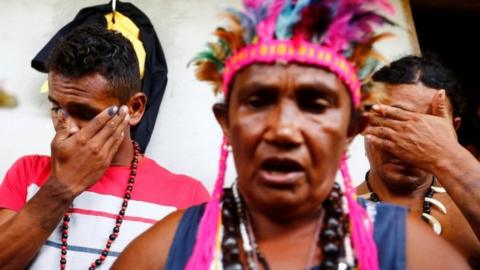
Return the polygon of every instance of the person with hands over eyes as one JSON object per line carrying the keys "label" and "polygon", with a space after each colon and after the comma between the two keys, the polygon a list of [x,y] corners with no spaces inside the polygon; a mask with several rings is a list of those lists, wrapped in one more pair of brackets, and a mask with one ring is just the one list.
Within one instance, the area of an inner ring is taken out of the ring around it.
{"label": "person with hands over eyes", "polygon": [[141,85],[138,62],[132,44],[119,33],[96,26],[85,26],[77,29],[56,44],[48,61],[49,99],[52,105],[51,116],[55,130],[55,136],[51,143],[51,157],[36,155],[21,157],[7,172],[0,188],[0,269],[107,269],[129,242],[157,221],[173,211],[208,201],[209,195],[201,183],[187,176],[174,174],[139,152],[138,144],[130,140],[130,126],[135,126],[141,121],[147,102],[146,96],[139,90]]}
{"label": "person with hands over eyes", "polygon": [[445,238],[463,254],[475,270],[480,268],[480,200],[480,165],[473,155],[458,143],[456,133],[461,121],[460,116],[464,103],[457,82],[447,69],[435,60],[410,56],[396,61],[378,71],[373,77],[374,90],[372,96],[380,97],[367,113],[368,125],[364,131],[366,151],[371,167],[365,178],[365,182],[357,188],[358,192],[373,201],[388,202],[403,205],[409,208],[411,214],[429,223],[437,234]]}

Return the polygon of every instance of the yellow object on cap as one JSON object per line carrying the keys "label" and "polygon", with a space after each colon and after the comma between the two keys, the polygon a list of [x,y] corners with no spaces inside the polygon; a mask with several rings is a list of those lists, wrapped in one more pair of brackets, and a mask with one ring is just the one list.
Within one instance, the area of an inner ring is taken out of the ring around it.
{"label": "yellow object on cap", "polygon": [[107,29],[114,30],[119,32],[129,40],[130,40],[134,48],[139,63],[140,77],[142,79],[144,75],[145,68],[146,54],[143,44],[139,39],[139,35],[140,31],[138,27],[127,17],[120,13],[121,12],[115,11],[115,23],[113,23],[113,12],[106,14],[105,16],[107,23]]}
{"label": "yellow object on cap", "polygon": [[[144,74],[145,70],[146,52],[142,42],[140,41],[139,36],[140,31],[138,27],[127,17],[120,13],[121,12],[115,11],[115,23],[113,23],[113,12],[106,14],[105,18],[107,22],[107,29],[110,30],[118,31],[132,43],[134,49],[139,63],[140,79],[143,79]],[[48,80],[41,84],[40,93],[46,93],[49,91],[48,84]]]}
{"label": "yellow object on cap", "polygon": [[45,80],[42,84],[40,88],[40,93],[48,93],[49,91],[48,80]]}

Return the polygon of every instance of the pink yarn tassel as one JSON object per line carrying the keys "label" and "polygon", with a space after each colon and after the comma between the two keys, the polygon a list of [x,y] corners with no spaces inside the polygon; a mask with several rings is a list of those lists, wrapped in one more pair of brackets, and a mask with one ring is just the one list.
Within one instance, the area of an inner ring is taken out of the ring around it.
{"label": "pink yarn tassel", "polygon": [[359,268],[363,270],[379,270],[376,245],[373,236],[373,226],[364,208],[357,203],[356,198],[356,193],[352,183],[347,164],[346,154],[344,153],[340,164],[340,168],[344,183],[345,193],[348,203],[353,248],[357,257],[359,264]]}
{"label": "pink yarn tassel", "polygon": [[218,173],[212,197],[207,204],[198,229],[195,245],[191,256],[185,269],[190,270],[197,270],[199,269],[204,270],[209,269],[214,257],[214,251],[216,240],[216,236],[219,225],[220,211],[220,203],[223,193],[223,188],[227,164],[228,153],[227,146],[227,141],[224,136],[221,147]]}

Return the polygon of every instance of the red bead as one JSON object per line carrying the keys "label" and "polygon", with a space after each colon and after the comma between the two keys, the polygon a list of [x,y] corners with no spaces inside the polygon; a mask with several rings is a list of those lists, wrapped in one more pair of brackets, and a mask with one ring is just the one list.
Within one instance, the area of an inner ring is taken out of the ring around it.
{"label": "red bead", "polygon": [[[101,256],[90,265],[89,270],[93,270],[97,268],[107,257],[111,246],[114,241],[119,235],[120,227],[122,223],[122,218],[127,208],[129,199],[131,198],[131,191],[133,190],[135,179],[137,173],[139,150],[140,148],[137,142],[136,144],[133,140],[134,156],[131,162],[130,171],[130,176],[127,183],[127,189],[125,193],[123,202],[121,210],[116,222],[116,226],[114,228],[114,233],[110,234],[107,242],[106,247],[103,251]],[[73,211],[70,208],[67,213],[64,214],[63,221],[63,229],[62,242],[61,251],[62,249],[61,257],[61,261],[60,270],[66,270],[67,237],[68,239],[68,226],[70,219],[70,213]]]}

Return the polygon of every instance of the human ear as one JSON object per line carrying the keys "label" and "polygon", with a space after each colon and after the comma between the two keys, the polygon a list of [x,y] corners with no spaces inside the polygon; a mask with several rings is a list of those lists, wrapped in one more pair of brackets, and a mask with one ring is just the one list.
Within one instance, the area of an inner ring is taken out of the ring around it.
{"label": "human ear", "polygon": [[366,128],[368,121],[366,114],[362,113],[362,111],[357,109],[353,109],[355,110],[352,110],[351,117],[349,123],[347,134],[348,140],[348,145],[352,142],[356,135],[360,134]]}
{"label": "human ear", "polygon": [[452,121],[453,127],[454,125],[455,130],[458,130],[461,124],[462,119],[459,117],[454,117],[454,119]]}
{"label": "human ear", "polygon": [[217,103],[213,105],[212,109],[216,119],[220,126],[221,126],[224,136],[230,141],[230,132],[228,126],[228,108],[227,104],[223,103]]}
{"label": "human ear", "polygon": [[127,103],[128,108],[130,117],[129,124],[131,126],[136,126],[141,120],[144,114],[146,108],[147,98],[144,93],[138,92],[131,97]]}

